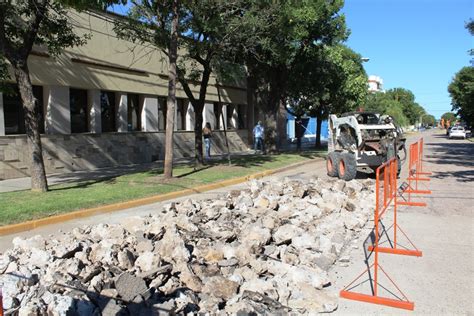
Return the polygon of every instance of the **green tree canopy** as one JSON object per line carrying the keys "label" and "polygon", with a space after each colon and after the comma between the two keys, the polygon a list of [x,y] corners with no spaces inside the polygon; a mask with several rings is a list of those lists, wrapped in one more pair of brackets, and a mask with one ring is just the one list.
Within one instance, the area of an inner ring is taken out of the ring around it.
{"label": "green tree canopy", "polygon": [[375,93],[369,94],[364,109],[368,111],[373,111],[382,114],[387,114],[393,117],[394,121],[401,126],[408,126],[410,123],[408,119],[403,112],[403,107],[400,102],[394,99],[390,96],[382,92]]}
{"label": "green tree canopy", "polygon": [[409,90],[402,88],[395,88],[382,92],[372,93],[368,95],[364,109],[378,112],[382,114],[390,114],[398,124],[402,126],[414,125],[420,122],[422,115],[426,113],[423,107],[416,103],[414,94]]}
{"label": "green tree canopy", "polygon": [[455,76],[450,84],[448,88],[452,101],[451,102],[453,111],[456,111],[460,118],[470,125],[474,124],[474,67],[466,66],[461,69]]}
{"label": "green tree canopy", "polygon": [[447,112],[445,113],[440,117],[443,119],[446,121],[452,122],[451,123],[456,121],[457,119],[456,114],[451,112]]}
{"label": "green tree canopy", "polygon": [[434,126],[436,123],[436,118],[432,115],[424,115],[422,118],[422,125],[427,126]]}
{"label": "green tree canopy", "polygon": [[294,70],[290,77],[289,88],[290,112],[300,113],[304,113],[318,118],[318,122],[316,140],[316,146],[320,146],[320,124],[322,120],[326,119],[329,113],[340,113],[352,110],[361,104],[365,98],[367,93],[367,76],[362,66],[362,57],[346,46],[341,44],[337,44],[332,46],[326,45],[306,52],[301,61],[295,65]]}
{"label": "green tree canopy", "polygon": [[[252,2],[241,0],[231,2],[223,1],[219,2],[205,1],[187,1],[179,2],[178,23],[178,53],[176,65],[176,76],[194,109],[195,117],[194,123],[195,141],[195,158],[199,164],[203,163],[202,129],[203,121],[203,110],[209,85],[211,81],[211,74],[223,69],[232,69],[231,65],[235,66],[236,50],[231,43],[232,36],[241,31],[246,9]],[[128,40],[154,47],[168,56],[171,40],[172,1],[132,1],[132,5],[127,18],[117,19],[114,30],[121,37]]]}
{"label": "green tree canopy", "polygon": [[248,71],[249,88],[256,91],[258,107],[265,112],[267,129],[273,133],[267,139],[276,139],[277,146],[285,138],[275,131],[285,131],[286,115],[285,105],[287,100],[290,81],[295,80],[293,74],[301,62],[306,63],[305,58],[316,49],[338,43],[347,38],[348,34],[345,24],[344,14],[339,13],[343,5],[343,0],[329,1],[322,0],[306,1],[260,1],[252,0],[248,13],[243,18],[245,22],[242,29],[235,33],[235,47],[241,47],[241,54],[244,58]]}
{"label": "green tree canopy", "polygon": [[396,88],[386,91],[387,96],[397,101],[401,105],[403,114],[405,115],[408,120],[409,124],[416,124],[420,119],[421,115],[425,113],[425,111],[419,104],[415,102],[415,97],[413,93],[409,90],[402,88]]}

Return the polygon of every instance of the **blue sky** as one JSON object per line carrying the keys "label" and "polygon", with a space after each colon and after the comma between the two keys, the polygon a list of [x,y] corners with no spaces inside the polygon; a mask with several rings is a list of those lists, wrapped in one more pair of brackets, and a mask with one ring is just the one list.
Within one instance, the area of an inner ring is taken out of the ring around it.
{"label": "blue sky", "polygon": [[[467,50],[474,48],[474,39],[465,28],[465,23],[470,19],[474,19],[474,0],[346,0],[343,12],[346,17],[346,23],[351,30],[351,34],[346,44],[364,57],[371,59],[363,65],[369,75],[379,75],[384,81],[384,89],[401,87],[410,90],[414,93],[417,102],[424,107],[427,112],[438,118],[444,113],[451,110],[451,101],[447,88],[455,73],[463,67],[469,65],[470,57]],[[114,6],[113,11],[124,13],[126,7]]]}
{"label": "blue sky", "polygon": [[465,22],[474,17],[474,1],[470,0],[346,0],[343,12],[346,17],[346,23],[351,30],[351,34],[346,44],[364,57],[371,58],[364,65],[368,75],[379,75],[384,81],[384,89],[400,87],[410,90],[414,93],[417,102],[424,107],[427,112],[438,118],[444,113],[451,110],[451,100],[446,89],[456,72],[464,66],[468,66],[471,58],[467,51],[474,47],[474,39],[465,28]]}

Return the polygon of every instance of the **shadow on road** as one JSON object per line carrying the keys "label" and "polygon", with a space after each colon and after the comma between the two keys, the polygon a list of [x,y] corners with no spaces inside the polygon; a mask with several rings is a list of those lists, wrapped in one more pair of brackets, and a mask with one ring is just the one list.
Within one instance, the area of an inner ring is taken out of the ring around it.
{"label": "shadow on road", "polygon": [[[454,177],[460,182],[467,182],[474,181],[474,143],[468,142],[469,143],[452,140],[450,142],[438,143],[426,143],[425,145],[430,146],[431,154],[425,156],[430,162],[439,165],[438,169],[439,171],[435,172],[432,177],[435,178],[442,179],[450,177]],[[443,165],[453,165],[463,167],[462,170],[450,171],[449,169],[444,171]],[[435,137],[446,137],[443,135],[432,135]]]}

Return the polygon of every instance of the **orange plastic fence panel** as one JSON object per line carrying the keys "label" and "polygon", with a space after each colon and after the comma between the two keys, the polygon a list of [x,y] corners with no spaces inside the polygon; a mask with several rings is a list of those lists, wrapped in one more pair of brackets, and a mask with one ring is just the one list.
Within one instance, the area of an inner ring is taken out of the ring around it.
{"label": "orange plastic fence panel", "polygon": [[422,138],[420,138],[419,143],[419,148],[420,146],[419,153],[419,169],[417,172],[418,174],[423,175],[430,175],[433,173],[425,171],[424,170],[423,166],[424,148],[424,139]]}
{"label": "orange plastic fence panel", "polygon": [[[367,269],[340,292],[340,297],[348,299],[410,310],[414,310],[414,303],[408,300],[408,299],[383,269],[379,262],[379,253],[386,252],[398,254],[405,254],[403,250],[396,248],[397,244],[397,236],[396,209],[397,185],[397,173],[398,165],[396,159],[391,159],[376,170],[376,189],[375,191],[376,197],[374,213],[374,239],[372,249],[374,256],[374,261],[369,267],[368,256],[366,259]],[[380,247],[380,229],[386,230],[382,225],[381,219],[391,205],[393,205],[394,211],[394,241],[395,249],[390,252],[387,248]],[[400,294],[397,295],[390,291],[394,298],[385,297],[380,295],[379,290],[379,286],[386,291],[386,287],[380,284],[379,270],[384,274]],[[350,287],[361,278],[367,271],[371,288],[371,294],[360,293],[352,291],[353,289],[366,282],[366,280],[353,287]],[[371,232],[368,238],[372,236]]]}
{"label": "orange plastic fence panel", "polygon": [[[401,194],[401,198],[405,199],[398,202],[399,205],[418,206],[422,207],[428,205],[424,202],[416,202],[412,200],[412,194],[431,194],[431,190],[423,190],[419,188],[420,182],[430,181],[430,178],[421,177],[421,175],[427,175],[432,174],[427,172],[423,172],[422,165],[423,149],[424,143],[422,137],[418,141],[410,145],[409,149],[408,178],[407,176],[408,185]],[[402,195],[406,194],[406,196]]]}

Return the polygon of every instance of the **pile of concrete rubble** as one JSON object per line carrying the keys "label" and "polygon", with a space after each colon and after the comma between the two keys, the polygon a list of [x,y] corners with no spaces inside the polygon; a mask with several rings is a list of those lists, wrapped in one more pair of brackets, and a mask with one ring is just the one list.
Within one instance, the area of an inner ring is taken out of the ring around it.
{"label": "pile of concrete rubble", "polygon": [[350,260],[339,255],[372,215],[374,202],[373,180],[349,181],[314,179],[305,183],[288,179],[278,183],[250,181],[247,190],[231,192],[221,199],[200,201],[187,200],[181,203],[170,203],[149,216],[128,218],[120,224],[101,224],[79,228],[59,236],[35,237],[28,239],[15,238],[13,242],[14,248],[0,256],[0,285],[3,291],[4,308],[20,315],[153,315],[171,313],[206,313],[217,314],[294,312],[301,313],[329,312],[337,309],[337,296],[326,271],[336,263]]}

